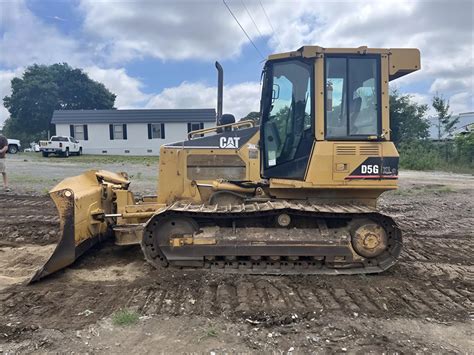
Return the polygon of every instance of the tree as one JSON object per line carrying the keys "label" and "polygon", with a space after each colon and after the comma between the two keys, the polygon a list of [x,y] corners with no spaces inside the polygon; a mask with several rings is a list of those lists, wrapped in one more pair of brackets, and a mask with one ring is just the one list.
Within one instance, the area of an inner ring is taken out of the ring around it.
{"label": "tree", "polygon": [[459,116],[453,117],[449,110],[450,106],[448,101],[441,96],[437,94],[432,98],[432,105],[437,113],[438,117],[438,122],[437,126],[438,130],[438,140],[441,141],[444,133],[447,137],[451,137],[456,127],[456,125],[459,121]]}
{"label": "tree", "polygon": [[258,125],[260,122],[260,113],[258,112],[253,111],[251,112],[250,112],[244,117],[240,120],[252,120]]}
{"label": "tree", "polygon": [[[460,121],[458,116],[454,117],[449,111],[450,106],[448,101],[440,95],[436,94],[432,100],[432,105],[437,113],[438,119],[438,141],[441,142],[444,135],[444,140],[445,160],[448,161],[450,153],[448,138],[451,138],[456,128],[456,124]],[[441,151],[441,145],[440,148]]]}
{"label": "tree", "polygon": [[74,69],[65,63],[47,66],[35,64],[26,68],[21,78],[17,77],[12,79],[11,83],[12,89],[12,94],[3,98],[4,106],[9,110],[10,116],[5,123],[4,130],[8,137],[17,137],[26,143],[46,137],[48,130],[54,132],[54,127],[50,125],[53,111],[59,109],[65,110],[84,109],[113,109],[116,95],[112,93],[102,84],[91,79],[80,69]]}
{"label": "tree", "polygon": [[428,109],[428,105],[422,105],[412,101],[410,95],[403,95],[395,90],[390,93],[390,116],[391,138],[394,143],[398,146],[403,142],[410,142],[421,139],[426,139],[429,134],[429,123],[425,116]]}

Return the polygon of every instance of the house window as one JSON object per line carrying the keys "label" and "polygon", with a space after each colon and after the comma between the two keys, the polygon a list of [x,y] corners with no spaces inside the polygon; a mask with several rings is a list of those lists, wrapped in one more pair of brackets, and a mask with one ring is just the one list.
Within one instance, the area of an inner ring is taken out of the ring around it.
{"label": "house window", "polygon": [[113,133],[114,139],[123,139],[123,126],[121,125],[113,125]]}
{"label": "house window", "polygon": [[148,124],[148,139],[164,139],[165,137],[165,127],[164,123],[159,123],[157,124]]}
{"label": "house window", "polygon": [[74,128],[74,137],[78,140],[84,140],[84,126],[82,125],[75,125]]}
{"label": "house window", "polygon": [[75,138],[77,140],[88,140],[88,126],[86,125],[70,125],[70,136]]}
{"label": "house window", "polygon": [[192,122],[188,123],[188,133],[194,131],[199,130],[204,128],[204,123],[202,122]]}
{"label": "house window", "polygon": [[113,140],[126,140],[127,138],[127,125],[125,124],[111,124],[109,125],[109,129],[110,139]]}

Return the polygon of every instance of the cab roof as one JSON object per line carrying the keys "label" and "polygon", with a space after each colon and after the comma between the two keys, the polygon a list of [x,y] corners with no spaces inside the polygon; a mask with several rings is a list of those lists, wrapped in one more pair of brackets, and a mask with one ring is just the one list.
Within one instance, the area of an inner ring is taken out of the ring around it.
{"label": "cab roof", "polygon": [[354,55],[379,54],[388,57],[389,80],[393,80],[418,70],[421,68],[420,55],[420,51],[415,48],[368,48],[367,46],[363,46],[356,48],[326,48],[318,46],[304,46],[295,51],[273,54],[268,57],[268,60],[272,60],[299,57],[306,58],[320,58],[326,54],[350,54]]}

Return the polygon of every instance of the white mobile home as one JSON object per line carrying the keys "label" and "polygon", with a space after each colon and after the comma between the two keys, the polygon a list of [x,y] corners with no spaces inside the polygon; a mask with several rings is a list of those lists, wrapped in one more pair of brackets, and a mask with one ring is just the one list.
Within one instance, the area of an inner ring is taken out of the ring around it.
{"label": "white mobile home", "polygon": [[56,134],[74,137],[82,143],[84,154],[135,155],[158,155],[160,147],[163,144],[185,140],[189,131],[215,126],[216,114],[215,109],[134,109],[132,110],[57,110],[53,112],[52,122],[56,127]]}

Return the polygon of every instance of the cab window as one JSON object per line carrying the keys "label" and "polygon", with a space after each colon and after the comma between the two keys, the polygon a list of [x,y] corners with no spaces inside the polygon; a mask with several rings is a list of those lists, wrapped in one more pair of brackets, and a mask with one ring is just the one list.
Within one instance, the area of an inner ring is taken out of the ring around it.
{"label": "cab window", "polygon": [[380,91],[379,86],[380,72],[379,58],[374,56],[366,56],[362,57],[327,57],[325,63],[326,131],[326,137],[339,139],[350,138],[361,138],[369,136],[378,136],[380,132]]}

